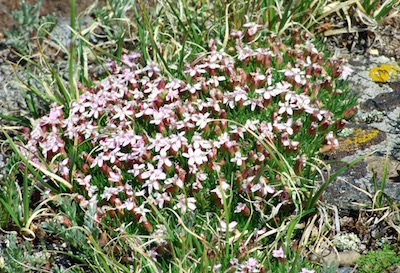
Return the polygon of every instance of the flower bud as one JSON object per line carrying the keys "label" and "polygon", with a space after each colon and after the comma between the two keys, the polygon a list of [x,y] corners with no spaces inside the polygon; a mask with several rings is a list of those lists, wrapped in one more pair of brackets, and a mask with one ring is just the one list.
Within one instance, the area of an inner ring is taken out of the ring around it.
{"label": "flower bud", "polygon": [[355,114],[357,110],[356,107],[353,107],[347,110],[343,113],[343,117],[346,119],[348,119],[352,118]]}
{"label": "flower bud", "polygon": [[344,119],[340,119],[342,120],[337,120],[335,123],[335,128],[336,130],[340,130],[344,128],[344,127],[348,122]]}
{"label": "flower bud", "polygon": [[310,127],[308,129],[308,133],[310,136],[314,136],[316,134],[317,130],[317,124],[314,122],[313,121],[310,125]]}

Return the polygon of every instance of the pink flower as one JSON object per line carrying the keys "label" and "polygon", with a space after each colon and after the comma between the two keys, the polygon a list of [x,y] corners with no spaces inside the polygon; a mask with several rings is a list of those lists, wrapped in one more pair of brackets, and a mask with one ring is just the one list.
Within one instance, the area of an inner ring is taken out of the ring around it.
{"label": "pink flower", "polygon": [[197,65],[193,67],[188,66],[184,71],[185,74],[189,74],[192,77],[202,74],[206,73],[206,71],[203,66]]}
{"label": "pink flower", "polygon": [[240,138],[244,139],[244,134],[246,131],[247,130],[243,127],[238,127],[235,125],[230,125],[230,126],[232,130],[229,132],[232,134],[236,134],[241,137]]}
{"label": "pink flower", "polygon": [[243,27],[247,28],[248,34],[251,36],[255,35],[258,29],[262,27],[262,25],[260,25],[254,22],[249,22],[245,24],[244,23]]}
{"label": "pink flower", "polygon": [[221,82],[226,80],[227,79],[223,76],[212,76],[207,82],[207,84],[212,85],[214,86],[212,87],[218,87],[220,83]]}
{"label": "pink flower", "polygon": [[169,202],[171,199],[171,197],[165,192],[161,194],[157,192],[156,191],[155,196],[154,202],[159,208],[163,208],[165,202]]}
{"label": "pink flower", "polygon": [[158,67],[156,63],[149,61],[148,60],[147,65],[144,69],[143,67],[143,71],[147,71],[149,77],[152,77],[154,75],[159,75],[161,71]]}
{"label": "pink flower", "polygon": [[339,144],[338,140],[335,138],[332,131],[331,130],[325,138],[325,141],[327,145],[332,145],[333,147],[337,147]]}
{"label": "pink flower", "polygon": [[246,101],[248,97],[247,94],[247,92],[243,89],[239,87],[236,87],[233,93],[235,102],[237,102],[242,101],[240,100]]}
{"label": "pink flower", "polygon": [[257,260],[253,258],[250,257],[242,266],[242,272],[254,273],[259,272],[259,264]]}
{"label": "pink flower", "polygon": [[79,185],[83,186],[85,187],[90,185],[90,183],[92,176],[90,175],[88,175],[84,177],[84,179],[78,177],[78,178],[75,179],[78,181]]}
{"label": "pink flower", "polygon": [[250,107],[251,111],[255,111],[256,107],[258,107],[260,109],[264,109],[263,101],[262,98],[254,98],[247,100],[244,102],[244,106],[250,105]]}
{"label": "pink flower", "polygon": [[60,163],[58,165],[55,171],[59,171],[61,175],[68,176],[69,174],[69,170],[68,165],[70,164],[70,160],[71,159],[67,158],[65,159]]}
{"label": "pink flower", "polygon": [[242,127],[246,130],[250,130],[254,132],[257,131],[257,126],[260,122],[260,121],[256,119],[257,120],[246,120],[246,122],[244,126]]}
{"label": "pink flower", "polygon": [[275,120],[273,125],[274,129],[276,129],[282,132],[286,132],[290,135],[294,134],[293,133],[292,122],[292,118],[289,118],[286,123],[281,123],[277,120]]}
{"label": "pink flower", "polygon": [[281,246],[278,250],[273,250],[273,257],[278,258],[285,259],[286,257],[286,256]]}
{"label": "pink flower", "polygon": [[243,34],[243,32],[238,30],[233,29],[230,34],[232,38],[239,39],[240,39]]}
{"label": "pink flower", "polygon": [[175,209],[180,209],[182,214],[186,213],[187,209],[194,211],[196,208],[196,202],[195,198],[191,197],[185,198],[187,197],[183,194],[179,194],[181,195],[177,196],[178,200],[178,203],[172,208]]}
{"label": "pink flower", "polygon": [[[230,187],[230,185],[223,179],[222,178],[221,184],[216,186],[217,187],[210,191],[213,193],[221,200],[223,199],[223,197],[222,192],[223,191],[226,198],[227,196],[227,194],[225,193]],[[222,191],[221,192],[221,187],[222,189]]]}
{"label": "pink flower", "polygon": [[276,96],[282,93],[286,93],[290,91],[289,89],[291,86],[291,84],[286,82],[281,82],[277,83],[276,87],[272,89],[271,95],[274,96]]}
{"label": "pink flower", "polygon": [[122,207],[128,209],[126,210],[130,211],[135,207],[136,207],[135,201],[134,203],[132,199],[126,199],[123,204]]}
{"label": "pink flower", "polygon": [[243,61],[248,58],[255,55],[256,53],[248,46],[246,46],[243,48],[237,46],[236,48],[238,55],[238,59],[241,61]]}
{"label": "pink flower", "polygon": [[175,186],[173,185],[175,185],[180,188],[182,189],[184,185],[184,182],[179,178],[178,174],[176,174],[171,178],[169,178],[164,181],[164,184],[168,186],[166,187],[170,187],[169,185]]}
{"label": "pink flower", "polygon": [[128,173],[133,173],[136,178],[141,172],[141,170],[145,168],[145,165],[143,164],[135,164],[134,163],[133,168],[134,169],[128,170]]}
{"label": "pink flower", "polygon": [[156,138],[149,138],[149,140],[151,143],[147,148],[148,150],[155,149],[155,152],[158,152],[167,145],[168,145],[168,141],[167,140],[161,133],[157,133],[156,136]]}
{"label": "pink flower", "polygon": [[169,140],[169,144],[173,151],[177,152],[181,149],[182,145],[186,145],[187,144],[187,140],[185,136],[184,137],[185,133],[186,132],[182,132],[177,135],[174,134],[170,136]]}
{"label": "pink flower", "polygon": [[53,129],[46,137],[44,141],[39,142],[39,145],[42,149],[44,155],[47,159],[48,154],[46,154],[50,151],[53,153],[55,153],[60,150],[59,149],[64,147],[64,143],[60,137],[58,133],[56,128],[53,128]]}
{"label": "pink flower", "polygon": [[128,110],[132,107],[129,105],[122,107],[120,106],[122,105],[116,105],[114,108],[115,113],[113,117],[113,119],[118,119],[121,121],[123,121],[132,116],[135,113],[131,110]]}
{"label": "pink flower", "polygon": [[345,80],[353,73],[353,69],[350,68],[350,67],[343,65],[341,68],[341,76],[340,74],[339,79]]}
{"label": "pink flower", "polygon": [[119,182],[121,178],[121,174],[119,172],[115,172],[111,171],[110,173],[109,171],[109,175],[108,180],[111,182]]}
{"label": "pink flower", "polygon": [[235,213],[239,213],[246,209],[247,208],[246,204],[239,202],[236,207],[234,211]]}
{"label": "pink flower", "polygon": [[226,222],[221,220],[220,223],[220,228],[217,228],[217,231],[220,231],[225,233],[228,229],[229,232],[233,232],[234,230],[234,229],[238,223],[235,221],[230,222],[228,226],[226,223]]}
{"label": "pink flower", "polygon": [[112,196],[116,196],[122,189],[120,187],[114,188],[116,187],[107,187],[107,185],[104,189],[102,195],[101,193],[101,198],[106,200],[108,201]]}
{"label": "pink flower", "polygon": [[157,168],[161,169],[165,164],[166,167],[170,167],[172,166],[172,162],[169,158],[171,157],[166,155],[168,154],[167,153],[165,149],[162,149],[158,155],[154,156],[153,160],[157,161]]}
{"label": "pink flower", "polygon": [[208,106],[208,107],[213,108],[214,111],[219,112],[221,111],[220,102],[221,101],[210,98],[206,98]]}
{"label": "pink flower", "polygon": [[147,163],[147,167],[148,169],[147,171],[142,173],[141,175],[142,179],[146,179],[149,178],[149,180],[155,181],[160,180],[164,180],[166,179],[166,175],[163,171],[163,170],[159,168],[155,169],[153,165],[151,163]]}
{"label": "pink flower", "polygon": [[275,193],[276,192],[275,188],[272,187],[266,184],[264,179],[262,178],[260,178],[260,182],[252,186],[251,189],[252,192],[260,191],[262,195],[262,196],[266,196],[266,195]]}
{"label": "pink flower", "polygon": [[198,92],[200,89],[201,91],[201,84],[199,83],[198,83],[191,85],[192,84],[187,84],[185,88],[183,89],[182,90],[182,91],[186,91],[186,90],[190,92],[188,93],[194,94]]}

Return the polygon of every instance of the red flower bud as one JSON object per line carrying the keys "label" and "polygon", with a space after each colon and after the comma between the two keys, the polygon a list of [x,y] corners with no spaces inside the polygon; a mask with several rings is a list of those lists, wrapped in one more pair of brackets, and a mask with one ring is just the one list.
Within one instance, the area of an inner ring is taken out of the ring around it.
{"label": "red flower bud", "polygon": [[313,121],[310,125],[310,127],[308,129],[308,133],[310,136],[314,136],[316,134],[317,130],[317,124],[314,122]]}
{"label": "red flower bud", "polygon": [[353,107],[347,110],[343,113],[343,117],[346,119],[348,119],[352,118],[355,114],[357,110],[356,107]]}
{"label": "red flower bud", "polygon": [[249,216],[250,215],[250,211],[248,207],[247,206],[246,204],[245,207],[241,210],[241,214],[245,216]]}
{"label": "red flower bud", "polygon": [[344,127],[348,122],[344,119],[340,119],[342,120],[337,120],[335,123],[335,128],[336,130],[340,130],[344,128]]}
{"label": "red flower bud", "polygon": [[145,229],[150,233],[154,232],[153,231],[153,228],[150,222],[146,220],[142,222],[142,225],[144,229]]}

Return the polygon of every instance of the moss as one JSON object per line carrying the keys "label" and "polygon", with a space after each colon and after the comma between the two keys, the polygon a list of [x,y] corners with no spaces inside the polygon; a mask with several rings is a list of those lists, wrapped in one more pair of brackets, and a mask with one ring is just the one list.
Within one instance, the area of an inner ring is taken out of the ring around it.
{"label": "moss", "polygon": [[364,256],[363,256],[357,261],[357,265],[360,273],[375,273],[390,272],[394,272],[396,268],[400,268],[400,257],[395,251],[390,249],[386,246],[381,250],[377,251],[369,252]]}

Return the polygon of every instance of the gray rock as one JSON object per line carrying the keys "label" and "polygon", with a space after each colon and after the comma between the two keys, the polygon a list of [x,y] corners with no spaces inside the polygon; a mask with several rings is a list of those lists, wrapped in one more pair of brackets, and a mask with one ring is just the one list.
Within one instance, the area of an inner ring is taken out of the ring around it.
{"label": "gray rock", "polygon": [[340,267],[337,272],[340,273],[350,273],[354,272],[354,268],[352,267]]}

